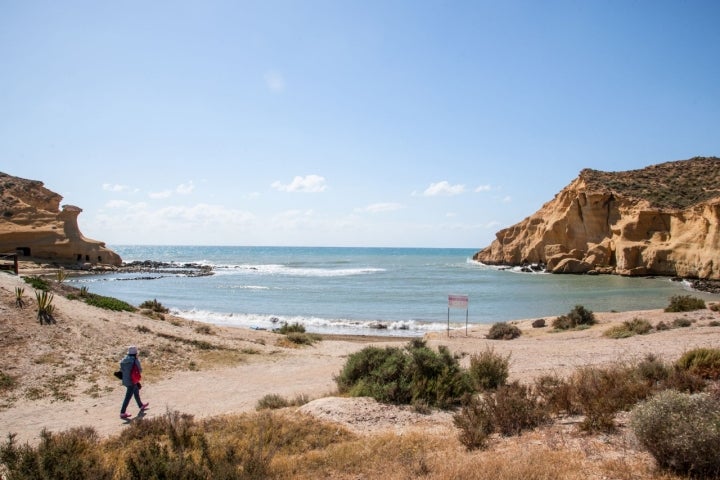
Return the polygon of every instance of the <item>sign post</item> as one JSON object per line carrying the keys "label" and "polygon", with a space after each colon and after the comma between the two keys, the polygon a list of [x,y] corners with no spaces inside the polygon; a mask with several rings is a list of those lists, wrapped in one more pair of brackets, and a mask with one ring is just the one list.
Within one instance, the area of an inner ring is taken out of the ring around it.
{"label": "sign post", "polygon": [[468,306],[468,295],[454,294],[450,294],[448,297],[448,311],[447,330],[448,338],[450,335],[450,309],[453,308],[466,309],[466,337],[468,333],[468,317],[469,313]]}

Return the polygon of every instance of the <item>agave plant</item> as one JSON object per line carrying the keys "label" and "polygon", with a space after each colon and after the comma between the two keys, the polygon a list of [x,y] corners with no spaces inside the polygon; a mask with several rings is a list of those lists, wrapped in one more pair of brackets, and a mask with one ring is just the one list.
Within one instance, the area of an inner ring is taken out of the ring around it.
{"label": "agave plant", "polygon": [[83,286],[80,288],[80,292],[79,295],[84,298],[88,296],[89,295],[89,291],[87,286]]}
{"label": "agave plant", "polygon": [[16,307],[23,309],[25,305],[24,296],[24,288],[20,287],[16,287],[15,289],[16,301]]}
{"label": "agave plant", "polygon": [[56,278],[57,282],[61,284],[65,281],[67,277],[67,273],[63,267],[61,267],[56,273]]}
{"label": "agave plant", "polygon": [[41,325],[44,324],[51,324],[56,323],[53,316],[54,310],[54,306],[52,303],[54,297],[53,294],[46,291],[35,291],[38,305],[38,310],[37,317]]}

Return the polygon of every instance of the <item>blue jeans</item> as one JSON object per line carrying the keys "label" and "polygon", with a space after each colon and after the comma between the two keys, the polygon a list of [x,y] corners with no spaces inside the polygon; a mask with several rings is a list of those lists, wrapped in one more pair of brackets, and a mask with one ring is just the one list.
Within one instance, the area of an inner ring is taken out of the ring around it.
{"label": "blue jeans", "polygon": [[131,399],[134,396],[139,408],[141,408],[142,404],[139,393],[139,389],[136,383],[131,386],[127,386],[126,394],[121,408],[121,414],[125,413]]}

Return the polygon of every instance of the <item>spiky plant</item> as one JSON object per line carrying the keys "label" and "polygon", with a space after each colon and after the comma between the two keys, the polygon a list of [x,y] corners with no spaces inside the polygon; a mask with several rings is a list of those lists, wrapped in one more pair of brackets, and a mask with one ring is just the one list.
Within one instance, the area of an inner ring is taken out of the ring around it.
{"label": "spiky plant", "polygon": [[54,306],[52,303],[54,297],[53,294],[45,291],[35,291],[38,305],[38,310],[37,317],[41,325],[44,324],[51,324],[56,322],[53,316],[54,310]]}
{"label": "spiky plant", "polygon": [[24,288],[20,287],[16,287],[15,290],[16,302],[16,307],[23,309],[25,305],[24,296]]}
{"label": "spiky plant", "polygon": [[84,298],[88,296],[89,292],[88,287],[86,286],[82,286],[80,289],[79,295]]}
{"label": "spiky plant", "polygon": [[59,267],[61,268],[56,272],[56,281],[61,284],[65,281],[67,277],[67,273],[63,267]]}

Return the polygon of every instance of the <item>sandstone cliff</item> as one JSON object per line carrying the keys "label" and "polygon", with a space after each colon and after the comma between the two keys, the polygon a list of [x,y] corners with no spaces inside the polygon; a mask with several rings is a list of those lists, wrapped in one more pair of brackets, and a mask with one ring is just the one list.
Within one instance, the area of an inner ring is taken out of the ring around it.
{"label": "sandstone cliff", "polygon": [[475,254],[474,259],[490,265],[521,265],[531,263],[545,264],[547,270],[556,273],[614,273],[622,275],[665,275],[691,278],[720,279],[720,157],[697,157],[689,160],[665,163],[627,172],[604,172],[588,169],[583,170],[577,178],[534,214],[515,225],[500,231],[490,246]]}
{"label": "sandstone cliff", "polygon": [[23,256],[88,266],[94,264],[120,265],[123,261],[116,253],[106,247],[104,243],[84,237],[78,228],[77,217],[83,211],[76,206],[65,205],[60,209],[61,196],[45,188],[42,182],[14,177],[0,172],[0,253],[18,253]]}

